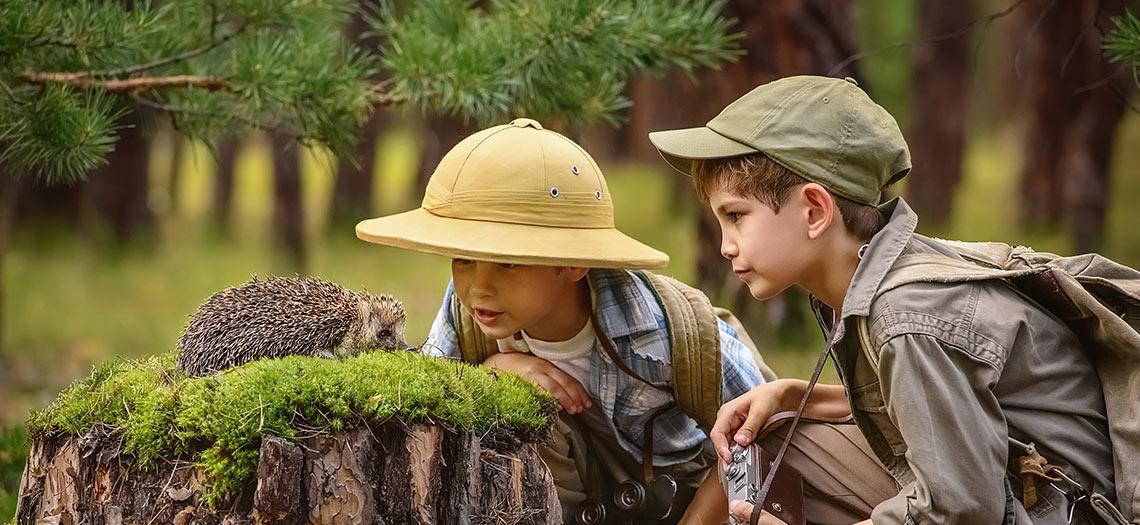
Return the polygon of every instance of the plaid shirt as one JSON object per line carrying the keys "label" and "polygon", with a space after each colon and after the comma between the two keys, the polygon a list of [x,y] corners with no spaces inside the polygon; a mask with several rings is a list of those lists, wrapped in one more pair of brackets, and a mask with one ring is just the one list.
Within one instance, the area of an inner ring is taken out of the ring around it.
{"label": "plaid shirt", "polygon": [[[654,384],[672,386],[671,354],[664,310],[647,284],[627,270],[591,269],[587,277],[592,291],[595,318],[602,332],[612,340],[616,354],[636,373]],[[596,340],[590,358],[590,385],[584,385],[606,417],[606,422],[622,447],[640,462],[646,421],[655,410],[673,401],[674,396],[645,384],[620,370]],[[707,437],[694,420],[677,408],[658,417],[653,426],[654,466],[668,466],[695,459]],[[748,348],[738,340],[736,331],[718,319],[722,357],[723,401],[731,400],[764,382]],[[453,284],[449,283],[442,305],[424,347],[424,352],[443,357],[460,357],[451,304],[455,299]]]}

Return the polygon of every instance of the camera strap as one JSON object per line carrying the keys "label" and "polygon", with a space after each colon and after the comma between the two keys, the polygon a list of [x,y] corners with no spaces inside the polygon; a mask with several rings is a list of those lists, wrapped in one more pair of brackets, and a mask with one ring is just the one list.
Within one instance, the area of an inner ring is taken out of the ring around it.
{"label": "camera strap", "polygon": [[[786,435],[766,477],[756,496],[753,509],[749,519],[749,525],[756,525],[763,509],[773,481],[775,477],[798,424],[802,418],[808,400],[817,382],[828,357],[832,349],[832,342],[829,334],[827,343],[819,358],[808,385]],[[834,333],[835,325],[831,332]]]}
{"label": "camera strap", "polygon": [[[651,484],[655,477],[652,461],[653,453],[653,428],[656,418],[677,407],[677,403],[673,401],[655,410],[646,421],[643,433],[643,443],[642,460],[643,480],[645,484]],[[602,331],[594,315],[591,312],[591,319],[597,338],[608,355],[618,368],[628,375],[657,390],[665,392],[673,396],[675,391],[670,386],[654,384],[635,372],[619,357],[610,340]]]}

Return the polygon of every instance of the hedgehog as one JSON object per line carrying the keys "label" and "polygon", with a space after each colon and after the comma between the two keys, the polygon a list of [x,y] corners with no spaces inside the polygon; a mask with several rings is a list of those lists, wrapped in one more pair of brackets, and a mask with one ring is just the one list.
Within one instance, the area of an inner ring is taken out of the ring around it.
{"label": "hedgehog", "polygon": [[276,358],[294,355],[344,358],[369,350],[412,350],[404,340],[405,311],[401,303],[389,295],[376,296],[365,292],[355,292],[321,279],[302,277],[273,277],[260,281],[255,275],[249,282],[214,294],[205,301],[191,317],[180,338],[178,348],[178,369],[191,376],[204,376],[263,358]]}

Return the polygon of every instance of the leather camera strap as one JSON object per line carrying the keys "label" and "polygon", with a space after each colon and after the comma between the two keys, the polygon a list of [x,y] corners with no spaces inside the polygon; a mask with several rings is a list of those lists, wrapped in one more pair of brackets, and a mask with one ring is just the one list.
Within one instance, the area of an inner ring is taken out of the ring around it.
{"label": "leather camera strap", "polygon": [[[755,498],[754,507],[749,519],[750,525],[756,525],[763,509],[771,486],[799,422],[802,418],[808,400],[816,384],[832,348],[830,335],[829,333],[828,342],[820,356],[805,392],[783,442],[762,485]],[[835,327],[833,326],[832,334]]]}
{"label": "leather camera strap", "polygon": [[[655,410],[648,419],[643,430],[643,449],[642,456],[643,482],[647,484],[652,483],[655,477],[652,464],[653,446],[653,426],[658,417],[676,407],[678,403],[674,401]],[[591,320],[597,338],[608,355],[618,368],[628,375],[655,389],[668,393],[672,396],[674,391],[670,386],[654,384],[635,372],[619,357],[610,340],[602,331],[595,317],[591,313]]]}

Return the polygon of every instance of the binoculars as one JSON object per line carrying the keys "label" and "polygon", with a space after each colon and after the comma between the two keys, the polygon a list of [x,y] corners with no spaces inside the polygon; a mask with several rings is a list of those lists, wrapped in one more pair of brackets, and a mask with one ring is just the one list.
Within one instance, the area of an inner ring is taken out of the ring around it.
{"label": "binoculars", "polygon": [[619,483],[613,491],[610,501],[593,498],[586,499],[575,508],[574,518],[576,525],[622,525],[638,523],[649,523],[663,521],[670,523],[675,522],[679,517],[674,509],[674,504],[677,494],[678,487],[675,479],[668,475],[663,475],[656,478],[648,486],[632,479]]}

